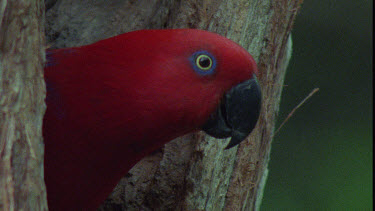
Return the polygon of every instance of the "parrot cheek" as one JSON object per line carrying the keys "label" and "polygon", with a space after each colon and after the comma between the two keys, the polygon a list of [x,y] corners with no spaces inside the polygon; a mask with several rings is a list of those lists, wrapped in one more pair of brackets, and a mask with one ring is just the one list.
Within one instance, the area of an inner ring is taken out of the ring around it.
{"label": "parrot cheek", "polygon": [[231,137],[231,140],[225,149],[229,149],[237,145],[247,137],[251,133],[255,126],[259,117],[261,105],[261,90],[255,76],[249,80],[237,85],[227,92],[223,98],[221,103],[215,113],[211,115],[201,129],[214,138],[226,138]]}

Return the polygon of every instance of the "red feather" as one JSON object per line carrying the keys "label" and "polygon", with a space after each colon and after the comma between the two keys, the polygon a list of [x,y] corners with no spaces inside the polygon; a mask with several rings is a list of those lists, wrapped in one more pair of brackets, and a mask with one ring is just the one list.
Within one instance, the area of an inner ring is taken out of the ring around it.
{"label": "red feather", "polygon": [[[45,178],[50,210],[94,209],[106,198],[120,179],[143,157],[162,146],[167,142],[181,135],[198,130],[216,108],[223,94],[236,84],[251,78],[256,68],[255,62],[247,51],[230,40],[210,32],[188,29],[179,30],[146,30],[127,33],[85,46],[66,49],[51,50],[47,52],[49,61],[45,68],[45,77],[47,85],[47,110],[45,115],[43,132],[45,140]],[[201,50],[209,51],[216,58],[217,66],[214,75],[202,76],[194,72],[189,59],[192,54]]]}

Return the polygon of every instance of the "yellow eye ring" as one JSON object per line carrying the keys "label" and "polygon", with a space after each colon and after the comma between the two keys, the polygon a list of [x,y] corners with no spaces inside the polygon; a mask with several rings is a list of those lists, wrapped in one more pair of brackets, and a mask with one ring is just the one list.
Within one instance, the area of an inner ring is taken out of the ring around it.
{"label": "yellow eye ring", "polygon": [[196,66],[200,69],[204,71],[206,71],[210,70],[213,64],[213,62],[210,56],[204,54],[200,54],[202,55],[197,56],[196,61]]}
{"label": "yellow eye ring", "polygon": [[189,59],[192,65],[192,67],[198,75],[202,76],[206,76],[214,74],[216,69],[216,60],[214,56],[210,53],[206,51],[202,50],[202,51],[195,52]]}

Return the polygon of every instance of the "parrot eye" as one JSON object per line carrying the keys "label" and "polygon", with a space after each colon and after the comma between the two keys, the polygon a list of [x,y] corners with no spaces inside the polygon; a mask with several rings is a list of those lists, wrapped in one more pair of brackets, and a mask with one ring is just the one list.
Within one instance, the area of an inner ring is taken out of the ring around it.
{"label": "parrot eye", "polygon": [[212,66],[212,60],[209,56],[205,55],[199,55],[196,60],[196,64],[200,69],[205,70],[209,70]]}
{"label": "parrot eye", "polygon": [[200,75],[204,76],[213,74],[216,66],[216,61],[214,57],[209,53],[205,51],[198,51],[192,55],[191,60],[190,58],[193,67],[196,72]]}

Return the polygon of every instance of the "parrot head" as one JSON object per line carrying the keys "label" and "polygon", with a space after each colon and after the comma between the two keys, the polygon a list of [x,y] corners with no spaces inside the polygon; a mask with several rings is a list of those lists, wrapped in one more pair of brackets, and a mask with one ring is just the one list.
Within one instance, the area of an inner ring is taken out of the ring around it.
{"label": "parrot head", "polygon": [[[148,85],[153,88],[149,95],[156,96],[163,101],[164,105],[159,105],[160,108],[168,108],[168,114],[182,114],[173,120],[185,120],[185,123],[193,123],[184,126],[190,129],[197,127],[215,138],[232,138],[226,148],[227,149],[237,145],[248,136],[255,126],[259,116],[261,103],[261,90],[256,77],[257,71],[256,63],[250,54],[240,46],[229,39],[207,31],[187,29],[173,30],[141,31],[139,36],[151,36],[147,39],[153,40],[152,44],[147,43],[147,47],[139,46],[140,47],[157,49],[157,54],[151,55],[153,68],[150,73],[154,79],[158,77],[159,81],[149,81]],[[173,125],[178,125],[178,122],[169,122]]]}
{"label": "parrot head", "polygon": [[[85,64],[81,69],[85,70],[90,67],[91,74],[97,74],[94,79],[101,78],[106,84],[100,85],[101,82],[91,82],[100,88],[99,92],[107,90],[110,94],[95,98],[107,105],[98,114],[106,115],[106,119],[110,120],[109,125],[122,122],[126,119],[133,128],[133,133],[126,132],[134,135],[134,139],[139,139],[138,132],[143,134],[145,129],[153,136],[162,132],[158,140],[169,140],[193,131],[201,129],[211,136],[218,138],[232,138],[226,149],[233,147],[246,138],[255,126],[259,116],[261,101],[261,90],[256,77],[257,69],[255,61],[247,51],[234,42],[217,34],[201,30],[191,29],[174,29],[172,30],[144,30],[127,33],[86,46],[71,50],[69,57],[74,56],[74,51],[78,51],[75,59],[79,59],[80,52],[84,52],[86,58],[81,58]],[[89,96],[96,91],[88,91],[81,95]],[[88,76],[84,79],[89,82],[92,76]],[[97,69],[104,70],[98,73]],[[150,138],[142,136],[145,140]]]}
{"label": "parrot head", "polygon": [[216,138],[225,138],[232,137],[225,150],[231,148],[237,145],[249,135],[255,126],[259,116],[261,103],[261,90],[256,77],[257,71],[257,67],[255,62],[251,55],[243,48],[230,40],[212,33],[196,30],[193,35],[187,35],[187,39],[189,43],[195,43],[185,47],[191,49],[190,64],[196,76],[200,79],[201,83],[200,92],[204,92],[207,90],[216,90],[209,96],[201,96],[204,103],[204,98],[217,109],[213,112],[207,112],[211,115],[202,126],[201,129],[210,135]]}

